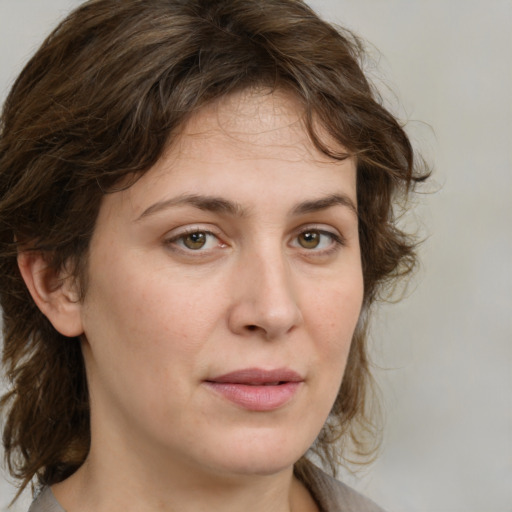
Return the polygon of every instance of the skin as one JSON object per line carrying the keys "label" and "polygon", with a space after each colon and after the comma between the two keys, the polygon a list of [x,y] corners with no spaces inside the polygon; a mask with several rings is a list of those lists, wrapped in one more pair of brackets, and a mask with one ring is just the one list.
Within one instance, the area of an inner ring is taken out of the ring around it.
{"label": "skin", "polygon": [[[158,163],[130,188],[104,197],[91,243],[88,266],[88,286],[84,300],[79,302],[74,280],[46,274],[43,261],[35,255],[20,256],[20,268],[37,303],[59,331],[70,336],[82,335],[90,395],[92,444],[88,460],[71,478],[53,487],[56,497],[68,512],[97,511],[309,511],[317,508],[305,488],[292,476],[293,464],[306,452],[323,426],[338,392],[362,301],[363,287],[356,207],[356,173],[354,160],[332,161],[313,147],[302,125],[300,103],[284,92],[247,91],[230,96],[196,113]],[[206,385],[209,379],[236,370],[255,367],[261,369],[290,368],[302,377],[293,398],[273,411],[253,411],[237,405]]]}

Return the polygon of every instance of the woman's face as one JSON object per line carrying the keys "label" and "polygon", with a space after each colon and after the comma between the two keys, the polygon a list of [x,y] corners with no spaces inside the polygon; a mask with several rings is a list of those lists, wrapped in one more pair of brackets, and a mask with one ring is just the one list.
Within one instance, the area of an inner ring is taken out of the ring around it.
{"label": "woman's face", "polygon": [[79,310],[84,336],[83,346],[91,397],[92,453],[117,454],[120,465],[127,455],[198,472],[236,474],[271,474],[290,467],[312,444],[326,420],[339,388],[362,301],[363,287],[356,207],[356,178],[354,161],[332,162],[313,147],[302,126],[300,104],[284,93],[247,92],[231,96],[198,112],[160,161],[129,189],[107,195],[103,200],[90,248],[87,294]]}

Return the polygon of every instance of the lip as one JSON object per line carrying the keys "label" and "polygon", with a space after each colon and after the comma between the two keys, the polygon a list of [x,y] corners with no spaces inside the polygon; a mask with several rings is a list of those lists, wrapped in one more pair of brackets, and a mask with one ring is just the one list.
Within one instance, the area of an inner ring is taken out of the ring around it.
{"label": "lip", "polygon": [[257,368],[248,368],[231,372],[205,380],[204,384],[209,388],[229,401],[247,410],[263,412],[276,410],[287,404],[296,394],[305,379],[296,372],[287,368],[283,368],[268,370]]}

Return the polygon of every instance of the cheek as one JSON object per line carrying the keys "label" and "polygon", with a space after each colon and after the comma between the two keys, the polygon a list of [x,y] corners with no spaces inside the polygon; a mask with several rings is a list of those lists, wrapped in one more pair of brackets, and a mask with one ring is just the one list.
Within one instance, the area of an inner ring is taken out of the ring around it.
{"label": "cheek", "polygon": [[218,320],[219,302],[215,294],[211,294],[201,286],[192,286],[189,280],[172,275],[165,269],[149,271],[144,269],[150,268],[159,269],[139,260],[127,260],[104,257],[100,270],[98,265],[86,297],[86,314],[84,320],[85,332],[93,351],[103,358],[115,359],[117,367],[125,366],[141,377],[170,371],[170,366],[188,367],[189,358],[200,351],[208,333]]}
{"label": "cheek", "polygon": [[[185,401],[192,391],[184,386],[188,382],[183,376],[194,376],[195,366],[201,346],[197,339],[204,328],[202,322],[191,314],[193,301],[174,290],[163,281],[152,279],[148,276],[130,274],[120,267],[110,273],[108,281],[99,274],[89,291],[85,327],[87,342],[84,349],[90,385],[95,393],[96,400],[101,402],[100,410],[107,409],[121,410],[128,417],[132,417],[134,411],[142,417],[151,416],[164,424],[169,420],[167,414],[177,395]],[[130,275],[131,279],[118,279],[123,276]]]}
{"label": "cheek", "polygon": [[323,291],[315,293],[311,300],[307,313],[310,323],[315,325],[315,329],[319,331],[323,331],[327,339],[337,339],[340,341],[350,340],[355,329],[361,311],[363,295],[363,287],[362,280],[357,275],[340,283],[332,282]]}
{"label": "cheek", "polygon": [[[317,294],[310,304],[306,323],[310,332],[310,337],[315,340],[316,354],[320,361],[318,366],[325,375],[325,386],[331,387],[333,397],[337,392],[342,378],[355,329],[360,316],[363,292],[362,280],[355,273],[355,278],[345,280],[344,285],[332,286],[326,288],[324,293]],[[326,383],[328,378],[332,384]]]}

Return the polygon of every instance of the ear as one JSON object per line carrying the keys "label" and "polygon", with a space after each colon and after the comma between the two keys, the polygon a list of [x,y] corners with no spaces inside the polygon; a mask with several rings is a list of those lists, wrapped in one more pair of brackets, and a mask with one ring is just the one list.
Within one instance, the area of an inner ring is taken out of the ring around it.
{"label": "ear", "polygon": [[29,251],[19,252],[18,259],[18,264],[21,274],[32,297],[38,307],[58,332],[65,336],[71,337],[80,336],[83,332],[81,316],[81,303],[76,278],[70,275],[63,269],[59,271],[53,270],[48,264],[41,253]]}

